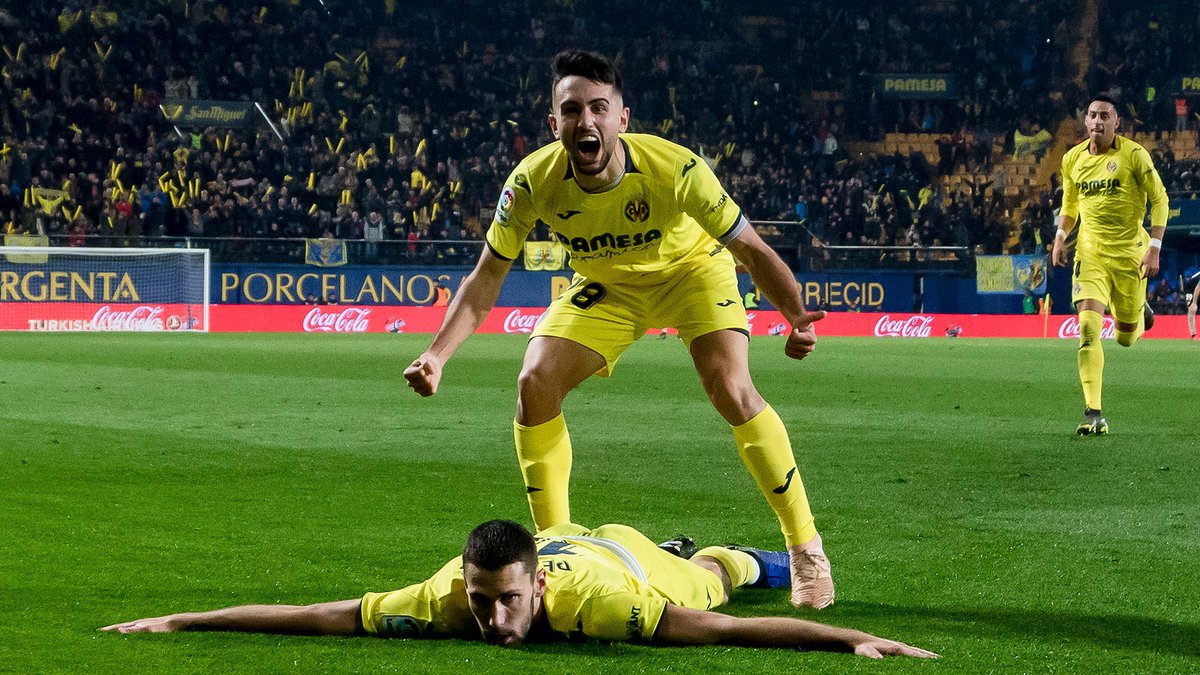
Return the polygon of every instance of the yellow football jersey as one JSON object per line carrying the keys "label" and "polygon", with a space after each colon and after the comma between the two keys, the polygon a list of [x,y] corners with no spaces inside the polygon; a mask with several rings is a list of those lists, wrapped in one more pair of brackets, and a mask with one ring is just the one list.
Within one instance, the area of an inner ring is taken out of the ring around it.
{"label": "yellow football jersey", "polygon": [[606,283],[637,283],[680,264],[716,258],[727,265],[733,258],[720,247],[738,235],[742,214],[704,160],[686,148],[651,134],[624,134],[619,138],[626,151],[625,175],[617,186],[600,193],[587,193],[577,185],[566,151],[560,142],[548,144],[526,157],[506,180],[486,241],[495,253],[507,259],[516,259],[526,238],[539,220],[547,224],[569,253],[571,268],[591,280]]}
{"label": "yellow football jersey", "polygon": [[[610,640],[651,639],[669,601],[651,587],[637,559],[623,545],[611,540],[586,536],[548,537],[538,536],[539,564],[546,571],[547,583],[543,601],[550,629],[565,637],[586,637]],[[478,638],[480,634],[469,607],[462,570],[462,559],[461,555],[445,565],[427,581],[388,593],[367,593],[362,600],[361,613],[364,628],[371,634],[399,637],[426,637],[447,636]]]}
{"label": "yellow football jersey", "polygon": [[1151,226],[1166,226],[1168,201],[1164,185],[1145,148],[1129,139],[1118,135],[1109,151],[1100,155],[1091,155],[1088,150],[1089,142],[1085,141],[1070,149],[1064,156],[1062,162],[1063,195],[1062,214],[1068,217],[1079,216],[1079,249],[1083,252],[1121,255],[1143,250],[1148,239],[1142,226],[1148,199],[1151,205]]}

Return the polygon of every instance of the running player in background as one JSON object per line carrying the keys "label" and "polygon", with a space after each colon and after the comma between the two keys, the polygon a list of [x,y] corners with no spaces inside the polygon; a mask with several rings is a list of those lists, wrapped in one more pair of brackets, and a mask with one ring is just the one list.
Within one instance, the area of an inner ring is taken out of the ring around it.
{"label": "running player in background", "polygon": [[834,602],[834,584],[783,421],[754,388],[748,366],[749,328],[737,285],[734,256],[791,325],[784,354],[801,360],[815,348],[814,324],[825,312],[807,313],[791,270],[754,230],[703,159],[691,151],[653,135],[626,133],[630,110],[624,106],[620,74],[610,60],[591,52],[567,51],[555,56],[550,127],[557,140],[523,159],[506,182],[478,264],[459,289],[431,346],[404,371],[410,387],[423,397],[436,393],[445,363],[488,314],[526,237],[539,220],[551,225],[555,238],[569,250],[575,275],[571,286],[552,303],[530,339],[518,383],[515,444],[535,525],[540,530],[571,522],[568,493],[573,450],[561,406],[568,393],[592,375],[609,376],[623,351],[651,327],[674,326],[687,347],[710,401],[731,427],[740,455],[780,522],[792,563],[792,604],[822,609]]}
{"label": "running player in background", "polygon": [[504,646],[581,637],[675,645],[737,644],[743,646],[845,651],[877,659],[890,654],[936,659],[936,653],[858,631],[787,617],[734,618],[710,610],[728,601],[731,590],[742,586],[775,587],[790,583],[785,553],[746,548],[708,546],[686,561],[663,550],[632,527],[608,524],[592,530],[569,523],[534,536],[516,522],[494,519],[475,528],[468,538],[462,555],[447,563],[427,581],[386,593],[369,593],[361,598],[308,605],[252,605],[134,620],[106,626],[102,630],[122,633],[196,631],[230,631],[414,638],[459,637]]}
{"label": "running player in background", "polygon": [[1200,272],[1197,272],[1187,279],[1184,285],[1184,289],[1191,287],[1191,291],[1186,291],[1187,295],[1187,321],[1190,335],[1193,340],[1197,340],[1196,323],[1196,316],[1200,293]]}
{"label": "running player in background", "polygon": [[[1076,427],[1079,435],[1108,434],[1109,426],[1101,411],[1101,396],[1104,356],[1100,338],[1106,307],[1114,317],[1117,343],[1128,348],[1153,326],[1153,314],[1146,300],[1147,279],[1158,273],[1160,251],[1168,213],[1168,196],[1147,150],[1130,139],[1116,134],[1120,122],[1114,98],[1099,94],[1090,101],[1084,120],[1089,139],[1070,149],[1062,159],[1063,201],[1051,257],[1057,267],[1069,263],[1065,237],[1080,221],[1073,271],[1072,300],[1079,314],[1080,336],[1077,363],[1085,402],[1084,421]],[[1142,227],[1149,200],[1151,226],[1149,234]]]}

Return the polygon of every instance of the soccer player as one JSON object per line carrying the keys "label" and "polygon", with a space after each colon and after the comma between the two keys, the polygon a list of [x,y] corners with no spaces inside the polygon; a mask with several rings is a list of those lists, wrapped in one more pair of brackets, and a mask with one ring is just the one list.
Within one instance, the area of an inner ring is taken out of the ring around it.
{"label": "soccer player", "polygon": [[734,256],[792,326],[784,348],[786,356],[801,360],[815,349],[814,324],[825,312],[807,313],[791,270],[760,238],[702,158],[681,146],[651,135],[626,133],[630,112],[623,102],[621,75],[608,59],[592,53],[568,50],[555,56],[550,127],[557,140],[521,160],[504,185],[478,264],[459,289],[431,346],[404,371],[410,387],[423,397],[435,394],[447,360],[487,316],[527,235],[541,219],[570,253],[575,276],[570,287],[551,305],[529,341],[518,383],[518,401],[514,425],[515,445],[535,526],[540,530],[571,522],[567,492],[573,452],[561,405],[569,392],[592,375],[609,376],[623,351],[651,327],[673,326],[686,345],[710,401],[731,427],[740,455],[780,522],[792,563],[792,604],[823,609],[834,601],[834,583],[783,421],[754,388],[748,368],[748,322],[737,287]]}
{"label": "soccer player", "polygon": [[1197,308],[1200,296],[1200,271],[1188,278],[1185,286],[1192,283],[1192,290],[1187,293],[1188,304],[1187,305],[1187,321],[1190,334],[1192,340],[1197,340],[1196,323],[1196,318]]}
{"label": "soccer player", "polygon": [[534,536],[514,521],[493,520],[476,527],[469,535],[462,555],[447,563],[427,581],[386,593],[368,593],[361,598],[310,605],[252,605],[134,620],[107,626],[100,630],[128,633],[194,630],[378,636],[412,638],[454,637],[483,640],[501,646],[578,637],[683,645],[725,644],[846,651],[875,658],[893,654],[936,659],[936,653],[858,631],[786,617],[737,618],[710,611],[728,600],[731,589],[743,586],[771,587],[790,583],[785,553],[746,548],[708,547],[686,561],[661,549],[634,528],[609,524],[592,530],[568,523]]}
{"label": "soccer player", "polygon": [[[1064,240],[1080,218],[1080,224],[1073,272],[1072,300],[1079,314],[1080,336],[1077,363],[1085,401],[1084,420],[1077,428],[1078,435],[1107,434],[1110,428],[1101,411],[1101,394],[1104,357],[1100,337],[1106,308],[1114,315],[1117,342],[1122,346],[1132,346],[1153,324],[1153,314],[1146,300],[1147,279],[1158,273],[1160,251],[1168,213],[1168,196],[1147,150],[1130,139],[1116,134],[1120,121],[1114,99],[1102,94],[1091,99],[1084,120],[1089,139],[1070,149],[1062,159],[1063,201],[1051,257],[1056,267],[1068,264],[1068,252]],[[1151,227],[1148,235],[1142,225],[1149,200]]]}

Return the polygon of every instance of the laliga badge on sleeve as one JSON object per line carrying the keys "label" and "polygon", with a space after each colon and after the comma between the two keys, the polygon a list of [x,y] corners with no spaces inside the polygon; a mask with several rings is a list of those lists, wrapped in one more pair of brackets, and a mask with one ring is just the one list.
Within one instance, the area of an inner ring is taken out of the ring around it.
{"label": "laliga badge on sleeve", "polygon": [[497,204],[496,215],[496,220],[502,224],[507,224],[512,208],[515,202],[515,192],[511,186],[504,186]]}

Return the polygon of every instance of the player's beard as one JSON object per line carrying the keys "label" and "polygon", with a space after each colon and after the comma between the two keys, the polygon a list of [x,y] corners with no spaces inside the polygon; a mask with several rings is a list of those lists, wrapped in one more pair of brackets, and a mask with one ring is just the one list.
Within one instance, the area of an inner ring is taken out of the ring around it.
{"label": "player's beard", "polygon": [[536,609],[536,598],[531,598],[529,611],[523,625],[516,629],[506,630],[502,632],[489,630],[481,627],[484,640],[489,644],[507,647],[515,647],[523,644],[531,631]]}

